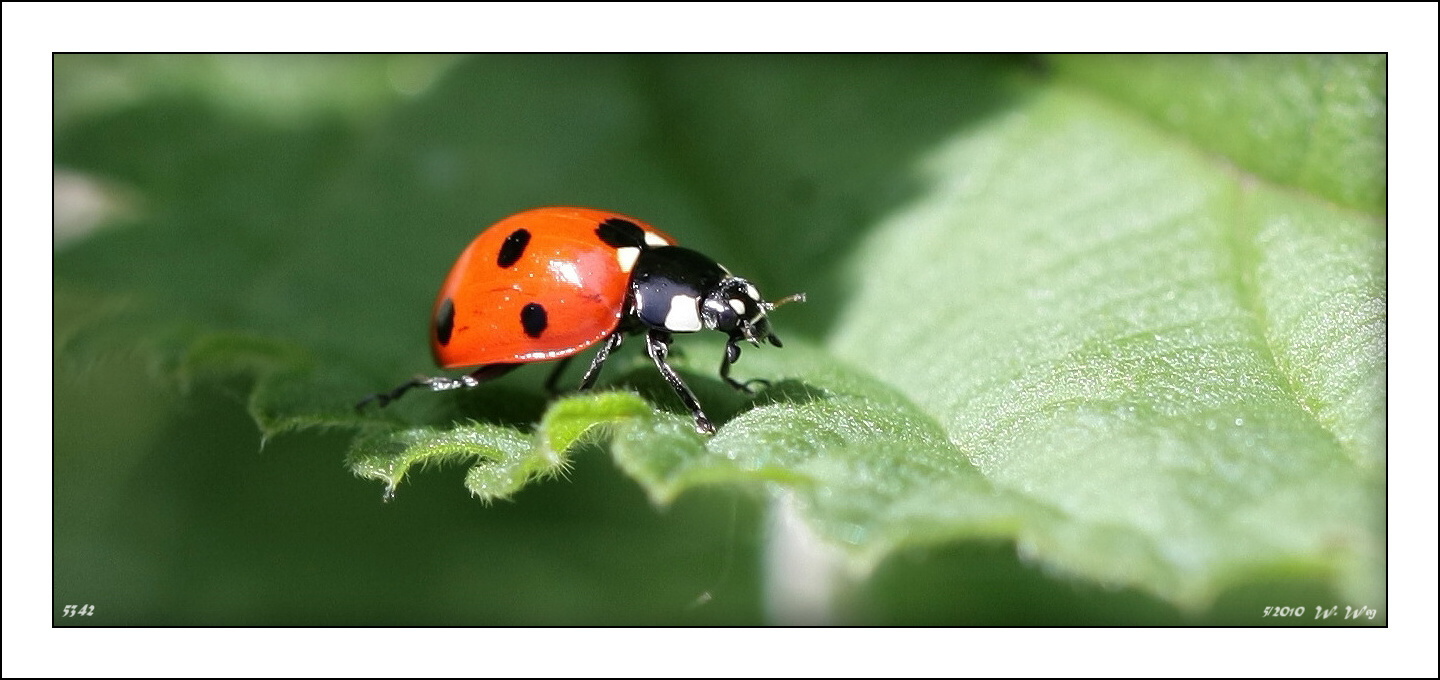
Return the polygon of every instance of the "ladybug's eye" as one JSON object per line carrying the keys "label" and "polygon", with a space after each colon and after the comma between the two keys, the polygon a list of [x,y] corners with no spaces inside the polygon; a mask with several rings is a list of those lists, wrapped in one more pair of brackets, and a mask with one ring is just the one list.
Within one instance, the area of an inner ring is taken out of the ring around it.
{"label": "ladybug's eye", "polygon": [[736,327],[740,318],[739,312],[724,300],[713,297],[707,297],[703,304],[703,314],[707,326],[714,329],[723,331]]}
{"label": "ladybug's eye", "polygon": [[702,314],[706,327],[728,333],[733,337],[740,338],[756,343],[764,340],[770,335],[768,321],[765,314],[767,306],[754,286],[743,279],[729,276],[707,295],[702,306]]}

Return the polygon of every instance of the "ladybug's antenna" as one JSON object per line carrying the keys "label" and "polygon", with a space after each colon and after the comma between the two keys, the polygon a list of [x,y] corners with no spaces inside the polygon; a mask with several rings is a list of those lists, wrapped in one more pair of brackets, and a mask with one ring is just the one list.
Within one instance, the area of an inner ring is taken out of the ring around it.
{"label": "ladybug's antenna", "polygon": [[763,305],[767,311],[771,310],[785,304],[792,302],[804,302],[806,299],[806,293],[796,293],[772,302],[764,302]]}

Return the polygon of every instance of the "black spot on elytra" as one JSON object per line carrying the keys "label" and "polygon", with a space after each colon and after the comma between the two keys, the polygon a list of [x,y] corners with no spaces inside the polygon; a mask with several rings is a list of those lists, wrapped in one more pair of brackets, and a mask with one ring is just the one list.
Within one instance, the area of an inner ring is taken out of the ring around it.
{"label": "black spot on elytra", "polygon": [[521,311],[520,318],[525,334],[532,338],[539,338],[548,326],[548,316],[544,307],[537,303],[528,303]]}
{"label": "black spot on elytra", "polygon": [[508,268],[517,262],[522,255],[531,238],[530,232],[522,228],[511,233],[502,244],[496,263],[502,268]]}
{"label": "black spot on elytra", "polygon": [[644,231],[639,226],[632,222],[618,218],[610,218],[601,223],[596,230],[597,236],[606,244],[614,248],[633,247],[645,248]]}
{"label": "black spot on elytra", "polygon": [[450,298],[446,298],[438,309],[435,321],[435,330],[437,339],[440,345],[444,346],[448,344],[453,331],[454,317],[454,307],[453,302]]}

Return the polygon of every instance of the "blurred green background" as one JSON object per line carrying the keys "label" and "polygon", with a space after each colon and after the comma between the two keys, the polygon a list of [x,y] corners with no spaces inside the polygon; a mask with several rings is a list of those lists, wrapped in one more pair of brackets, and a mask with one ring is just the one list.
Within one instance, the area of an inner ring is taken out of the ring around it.
{"label": "blurred green background", "polygon": [[[393,502],[381,503],[380,487],[345,470],[345,403],[429,367],[423,325],[437,284],[460,247],[491,221],[525,207],[562,204],[607,207],[643,217],[780,295],[804,289],[811,302],[786,308],[781,334],[800,343],[823,340],[853,284],[840,266],[877,220],[916,192],[915,163],[942,141],[1018,105],[1053,75],[1048,60],[1005,56],[59,56],[55,60],[56,253],[55,258],[55,624],[60,625],[256,625],[755,624],[786,620],[766,608],[761,563],[767,513],[760,493],[722,488],[687,492],[673,507],[655,509],[597,446],[579,452],[570,475],[526,488],[513,501],[486,506],[467,497],[455,468],[411,475]],[[898,553],[845,598],[839,622],[981,625],[1255,623],[1256,605],[1337,600],[1325,582],[1276,576],[1227,592],[1209,613],[1184,613],[1150,595],[1068,579],[1018,555],[1009,541],[975,541]],[[324,357],[323,385],[337,398],[310,419],[287,421],[263,407],[286,401],[256,382],[268,367],[315,362],[274,339],[281,336]],[[1383,204],[1383,189],[1320,186],[1361,209]],[[541,370],[505,380],[520,394],[544,378]],[[94,604],[92,618],[60,618],[66,604]],[[226,356],[230,371],[203,361],[206,350]],[[393,262],[429,264],[398,271]]]}

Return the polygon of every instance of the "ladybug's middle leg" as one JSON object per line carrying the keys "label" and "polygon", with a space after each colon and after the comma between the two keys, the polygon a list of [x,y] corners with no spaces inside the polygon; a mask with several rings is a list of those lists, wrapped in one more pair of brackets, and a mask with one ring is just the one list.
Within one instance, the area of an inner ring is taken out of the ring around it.
{"label": "ladybug's middle leg", "polygon": [[702,434],[714,434],[715,428],[700,407],[694,394],[684,383],[674,369],[667,364],[668,348],[671,337],[668,332],[652,329],[647,335],[647,353],[652,359],[662,374],[694,417],[696,430]]}
{"label": "ladybug's middle leg", "polygon": [[[623,339],[623,331],[617,328],[600,346],[589,367],[582,378],[578,390],[583,391],[590,389],[598,378],[601,370],[610,353],[622,345]],[[558,376],[558,371],[556,375],[552,375],[552,380]],[[551,381],[547,381],[548,388]]]}

